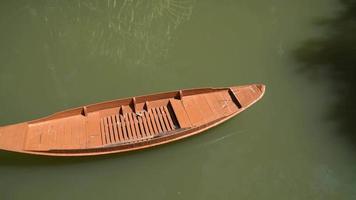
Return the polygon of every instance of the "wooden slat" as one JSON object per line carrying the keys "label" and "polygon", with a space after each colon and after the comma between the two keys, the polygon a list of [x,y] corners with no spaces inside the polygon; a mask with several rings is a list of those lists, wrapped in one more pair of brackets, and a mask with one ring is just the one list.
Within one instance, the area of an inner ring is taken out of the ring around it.
{"label": "wooden slat", "polygon": [[134,122],[132,115],[132,113],[128,113],[128,117],[130,125],[133,138],[135,140],[138,138],[137,135]]}
{"label": "wooden slat", "polygon": [[111,115],[111,119],[114,132],[114,134],[115,142],[119,142],[120,141],[118,129],[115,115]]}
{"label": "wooden slat", "polygon": [[102,139],[102,143],[103,145],[106,144],[105,131],[105,127],[103,119],[101,117],[100,122],[100,128]]}
{"label": "wooden slat", "polygon": [[145,113],[147,112],[144,112],[142,116],[142,120],[145,130],[146,136],[151,136],[151,130],[149,128],[146,117]]}
{"label": "wooden slat", "polygon": [[128,140],[129,139],[128,134],[127,128],[126,127],[126,123],[124,118],[121,114],[120,116],[120,121],[122,129],[123,137],[124,135],[124,140]]}
{"label": "wooden slat", "polygon": [[120,142],[124,141],[124,136],[122,130],[122,124],[121,124],[119,115],[115,115],[116,126],[118,131],[119,139]]}
{"label": "wooden slat", "polygon": [[142,137],[146,137],[146,132],[144,127],[143,122],[141,117],[138,117],[138,124],[140,129],[141,135]]}
{"label": "wooden slat", "polygon": [[114,136],[115,142],[119,142],[119,136],[118,132],[117,123],[115,117],[115,115],[112,115],[111,118],[113,128],[114,134]]}
{"label": "wooden slat", "polygon": [[190,121],[189,117],[186,112],[181,101],[180,100],[172,99],[170,101],[170,105],[171,105],[177,119],[179,124],[180,128],[187,128],[192,126],[191,122]]}
{"label": "wooden slat", "polygon": [[135,113],[131,113],[134,123],[135,130],[137,138],[139,139],[143,136],[142,135],[139,128],[137,117]]}
{"label": "wooden slat", "polygon": [[155,131],[153,128],[153,126],[148,112],[146,112],[144,113],[147,124],[150,131],[150,135],[154,135]]}
{"label": "wooden slat", "polygon": [[165,132],[166,132],[166,129],[163,122],[162,124],[163,121],[162,118],[157,112],[156,108],[153,108],[152,111],[153,112],[155,117],[156,123],[158,126],[159,131],[160,133]]}
{"label": "wooden slat", "polygon": [[156,106],[155,111],[158,116],[158,118],[160,122],[163,132],[167,132],[167,128],[163,119],[163,117],[158,107],[157,108]]}
{"label": "wooden slat", "polygon": [[124,118],[127,131],[128,140],[132,140],[133,138],[132,130],[131,129],[131,125],[129,121],[128,114],[125,114]]}
{"label": "wooden slat", "polygon": [[163,106],[159,108],[159,112],[160,111],[164,122],[167,129],[167,131],[171,131],[172,129],[172,128],[169,122],[168,121],[167,116],[163,108],[165,106]]}
{"label": "wooden slat", "polygon": [[151,115],[151,119],[154,123],[157,128],[157,130],[156,134],[159,133],[163,132],[162,131],[162,128],[161,128],[159,120],[157,115],[155,114],[154,109],[153,107],[150,111],[149,111],[152,116]]}
{"label": "wooden slat", "polygon": [[157,125],[155,117],[153,113],[152,114],[152,110],[151,108],[148,112],[148,114],[149,114],[153,129],[154,129],[154,134],[156,134],[163,131],[162,130],[162,129],[157,128],[160,126]]}
{"label": "wooden slat", "polygon": [[169,111],[165,105],[163,108],[163,109],[167,117],[169,123],[172,130],[175,129],[175,126],[171,117],[171,115]]}
{"label": "wooden slat", "polygon": [[111,116],[107,116],[109,117],[106,117],[108,127],[110,140],[111,143],[115,143],[115,139],[113,127],[111,119]]}
{"label": "wooden slat", "polygon": [[110,135],[111,135],[110,133],[108,121],[106,116],[104,119],[105,131],[105,135],[107,143],[107,144],[111,144],[112,143]]}

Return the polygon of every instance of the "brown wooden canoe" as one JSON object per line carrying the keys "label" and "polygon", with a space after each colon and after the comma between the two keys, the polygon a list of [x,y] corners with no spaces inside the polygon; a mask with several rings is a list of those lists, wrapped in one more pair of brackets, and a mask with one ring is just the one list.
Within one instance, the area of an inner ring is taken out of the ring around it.
{"label": "brown wooden canoe", "polygon": [[0,149],[11,151],[33,154],[53,156],[84,156],[114,153],[142,149],[170,142],[197,134],[207,129],[219,124],[236,115],[258,101],[264,95],[265,87],[262,83],[242,86],[223,88],[208,88],[190,89],[115,100],[81,107],[57,113],[47,117],[23,123],[0,127]]}

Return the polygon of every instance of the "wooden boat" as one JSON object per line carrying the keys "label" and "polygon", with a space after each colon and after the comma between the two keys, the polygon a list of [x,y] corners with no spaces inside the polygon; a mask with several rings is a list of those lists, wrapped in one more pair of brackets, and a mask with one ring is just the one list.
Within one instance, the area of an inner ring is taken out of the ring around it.
{"label": "wooden boat", "polygon": [[33,154],[53,156],[84,156],[105,154],[122,152],[146,148],[170,142],[194,135],[221,123],[243,111],[261,98],[265,90],[265,86],[261,84],[250,85],[222,88],[208,88],[190,89],[115,100],[81,107],[57,113],[47,117],[27,122],[0,127],[0,149],[11,151]]}

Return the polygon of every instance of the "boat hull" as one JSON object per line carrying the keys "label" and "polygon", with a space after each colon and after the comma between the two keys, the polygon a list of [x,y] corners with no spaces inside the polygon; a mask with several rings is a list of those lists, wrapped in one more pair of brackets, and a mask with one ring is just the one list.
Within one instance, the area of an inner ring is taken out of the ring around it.
{"label": "boat hull", "polygon": [[240,113],[252,105],[262,97],[265,91],[265,86],[261,84],[248,85],[225,88],[206,88],[183,90],[115,100],[68,110],[40,119],[4,127],[0,127],[0,149],[31,154],[53,156],[90,156],[124,152],[142,149],[160,145],[195,135],[226,121]]}

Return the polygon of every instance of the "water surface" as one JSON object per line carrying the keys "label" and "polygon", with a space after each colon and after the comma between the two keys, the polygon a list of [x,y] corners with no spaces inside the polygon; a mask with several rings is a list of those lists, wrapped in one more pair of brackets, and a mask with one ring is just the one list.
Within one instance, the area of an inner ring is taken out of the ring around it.
{"label": "water surface", "polygon": [[326,79],[314,80],[317,76],[304,69],[307,59],[302,60],[297,55],[310,49],[307,44],[312,38],[325,38],[331,31],[320,24],[320,20],[337,18],[346,6],[334,0],[296,1],[268,0],[264,1],[250,0],[166,0],[146,1],[142,0],[34,1],[9,1],[0,2],[0,125],[38,118],[68,108],[110,99],[183,88],[214,86],[229,86],[259,82],[267,85],[267,91],[263,99],[247,111],[223,124],[198,136],[157,148],[138,152],[89,158],[52,158],[31,156],[0,152],[0,199],[205,199],[356,199],[356,176],[355,143],[348,135],[349,129],[342,129],[344,122],[340,117],[330,117],[338,104],[339,95],[335,92],[332,80]]}

